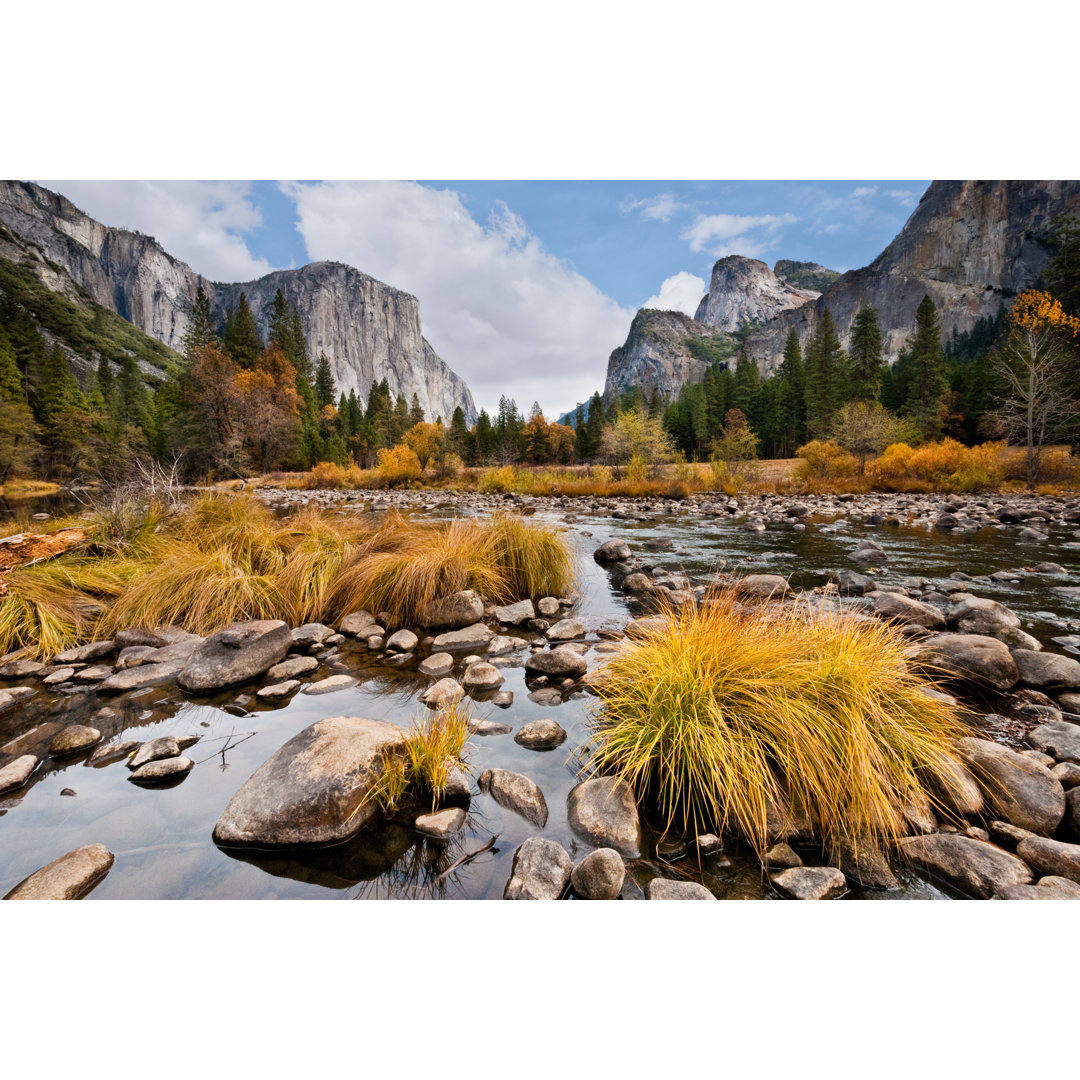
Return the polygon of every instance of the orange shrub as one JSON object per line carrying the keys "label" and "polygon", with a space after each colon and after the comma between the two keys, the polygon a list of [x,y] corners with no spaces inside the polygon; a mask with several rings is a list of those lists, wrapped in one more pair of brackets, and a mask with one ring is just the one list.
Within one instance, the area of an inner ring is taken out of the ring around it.
{"label": "orange shrub", "polygon": [[908,475],[910,458],[915,454],[915,449],[905,443],[894,443],[887,447],[879,457],[867,463],[866,468],[866,473],[873,483],[887,483],[901,479]]}
{"label": "orange shrub", "polygon": [[796,470],[795,477],[800,480],[821,479],[839,479],[854,476],[858,468],[858,460],[852,455],[847,453],[833,440],[814,440],[797,449],[796,454],[802,460]]}
{"label": "orange shrub", "polygon": [[338,489],[345,485],[346,477],[346,470],[335,462],[317,462],[310,471],[309,476],[310,487],[318,489]]}
{"label": "orange shrub", "polygon": [[382,479],[391,487],[399,485],[407,486],[410,481],[419,480],[422,471],[419,459],[414,451],[406,446],[400,445],[390,449],[379,449],[377,471]]}

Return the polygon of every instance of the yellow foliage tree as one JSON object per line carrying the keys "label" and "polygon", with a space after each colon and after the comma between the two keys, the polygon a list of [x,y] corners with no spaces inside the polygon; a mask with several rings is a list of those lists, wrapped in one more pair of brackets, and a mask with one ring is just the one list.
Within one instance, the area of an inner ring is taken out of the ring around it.
{"label": "yellow foliage tree", "polygon": [[414,452],[420,463],[422,471],[427,469],[431,461],[437,457],[442,444],[444,432],[442,426],[422,421],[415,424],[404,436],[403,441],[404,445]]}

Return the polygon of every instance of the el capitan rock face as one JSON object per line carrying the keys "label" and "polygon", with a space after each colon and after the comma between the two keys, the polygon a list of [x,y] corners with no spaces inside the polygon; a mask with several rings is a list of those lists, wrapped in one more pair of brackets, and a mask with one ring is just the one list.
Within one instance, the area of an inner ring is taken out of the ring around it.
{"label": "el capitan rock face", "polygon": [[702,300],[695,314],[695,320],[725,331],[734,332],[751,323],[764,323],[782,312],[796,308],[820,296],[817,291],[795,287],[780,278],[762,261],[732,254],[719,260],[713,266],[709,291]]}
{"label": "el capitan rock face", "polygon": [[65,270],[70,282],[43,263],[35,269],[50,288],[70,292],[72,281],[103,307],[116,312],[168,347],[179,351],[197,289],[201,284],[217,317],[238,303],[240,292],[244,291],[265,339],[273,297],[278,288],[299,312],[314,363],[321,349],[328,356],[339,392],[354,390],[365,399],[372,382],[387,379],[392,396],[416,394],[429,419],[441,415],[447,422],[460,404],[469,424],[476,420],[476,409],[468,385],[441,360],[422,335],[418,299],[341,263],[317,262],[296,270],[278,271],[251,282],[232,284],[210,282],[164,250],[152,236],[99,224],[63,196],[31,183],[0,180],[0,220],[7,229],[36,245],[45,257]]}

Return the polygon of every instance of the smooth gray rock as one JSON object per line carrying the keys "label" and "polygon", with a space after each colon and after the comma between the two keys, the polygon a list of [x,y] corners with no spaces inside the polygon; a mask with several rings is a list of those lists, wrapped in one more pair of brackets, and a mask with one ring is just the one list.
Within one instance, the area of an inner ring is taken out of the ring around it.
{"label": "smooth gray rock", "polygon": [[513,730],[511,726],[507,724],[486,720],[474,719],[469,722],[469,729],[470,733],[482,736],[489,736],[509,734]]}
{"label": "smooth gray rock", "polygon": [[562,744],[567,739],[567,733],[558,723],[550,719],[533,720],[523,725],[514,736],[514,741],[520,745],[533,750],[550,750]]}
{"label": "smooth gray rock", "polygon": [[1034,877],[1024,861],[995,846],[957,834],[938,833],[929,835],[900,838],[897,849],[918,867],[976,898],[988,899],[999,889],[1009,885],[1030,883]]}
{"label": "smooth gray rock", "polygon": [[373,615],[365,610],[346,615],[338,625],[338,629],[341,633],[353,637],[366,637],[366,628],[376,625],[377,621]]}
{"label": "smooth gray rock", "polygon": [[490,629],[479,623],[462,629],[438,635],[432,644],[433,651],[458,652],[484,648],[494,635]]}
{"label": "smooth gray rock", "polygon": [[35,695],[37,691],[32,687],[26,686],[17,686],[0,690],[0,713],[5,712],[19,703]]}
{"label": "smooth gray rock", "polygon": [[423,660],[418,666],[418,671],[423,674],[436,679],[441,679],[451,674],[454,666],[454,659],[449,653],[439,652],[431,655]]}
{"label": "smooth gray rock", "polygon": [[466,814],[461,808],[453,807],[444,809],[428,814],[418,816],[415,821],[415,829],[425,836],[444,841],[462,828],[466,819]]}
{"label": "smooth gray rock", "polygon": [[594,561],[603,566],[610,565],[629,560],[631,556],[631,552],[627,544],[623,540],[613,539],[602,543],[594,552]]}
{"label": "smooth gray rock", "polygon": [[301,676],[316,671],[319,666],[319,662],[314,656],[295,656],[275,665],[267,671],[266,678],[269,682],[278,683],[288,680],[294,680]]}
{"label": "smooth gray rock", "polygon": [[870,577],[845,568],[840,570],[837,575],[839,592],[843,595],[862,595],[873,587],[874,583]]}
{"label": "smooth gray rock", "polygon": [[478,782],[481,791],[491,796],[499,805],[520,815],[541,829],[545,827],[548,819],[548,808],[541,789],[529,778],[521,774],[502,769],[489,769],[480,775]]}
{"label": "smooth gray rock", "polygon": [[314,696],[331,693],[350,688],[358,684],[358,679],[344,674],[332,676],[307,684],[302,688],[301,693]]}
{"label": "smooth gray rock", "polygon": [[1019,628],[1021,624],[1020,618],[1006,606],[996,601],[968,594],[963,594],[951,604],[946,613],[949,624],[961,633],[967,634],[997,636],[997,632],[1009,628]]}
{"label": "smooth gray rock", "polygon": [[470,664],[463,677],[462,684],[466,691],[479,690],[489,690],[496,689],[504,682],[504,678],[498,668],[485,662]]}
{"label": "smooth gray rock", "polygon": [[579,678],[587,673],[588,667],[586,659],[570,646],[562,645],[551,649],[538,651],[531,654],[525,662],[526,675],[543,675],[556,678]]}
{"label": "smooth gray rock", "polygon": [[110,665],[95,664],[87,667],[80,670],[75,673],[74,682],[85,685],[101,681],[113,674],[114,668]]}
{"label": "smooth gray rock", "polygon": [[114,862],[114,855],[102,844],[91,844],[67,853],[28,876],[5,895],[4,900],[71,900],[84,898],[105,877]]}
{"label": "smooth gray rock", "polygon": [[46,667],[42,663],[23,659],[18,659],[0,665],[0,678],[11,679],[27,678],[37,675]]}
{"label": "smooth gray rock", "polygon": [[368,796],[382,773],[386,757],[405,753],[405,732],[394,724],[358,717],[337,716],[315,722],[288,741],[246,780],[224,810],[213,831],[214,841],[224,846],[248,845],[261,846],[324,845],[351,839],[378,814],[376,804]]}
{"label": "smooth gray rock", "polygon": [[961,816],[967,816],[981,813],[984,805],[984,798],[980,786],[968,768],[960,761],[952,761],[935,773],[926,772],[924,776],[924,783],[929,793],[948,809]]}
{"label": "smooth gray rock", "polygon": [[784,870],[804,865],[802,859],[787,842],[779,842],[769,847],[763,858],[763,865],[768,868]]}
{"label": "smooth gray rock", "polygon": [[304,648],[311,648],[322,644],[335,633],[334,629],[321,623],[316,622],[304,624],[292,630],[290,635],[293,646]]}
{"label": "smooth gray rock", "polygon": [[193,768],[194,762],[185,756],[180,756],[160,759],[148,762],[131,772],[128,779],[136,783],[154,783],[174,778],[185,774]]}
{"label": "smooth gray rock", "polygon": [[601,848],[590,853],[573,868],[571,875],[570,882],[576,895],[584,900],[613,900],[619,897],[625,880],[626,872],[622,856],[612,848]]}
{"label": "smooth gray rock", "polygon": [[640,818],[632,790],[624,781],[615,777],[600,777],[585,781],[572,789],[567,798],[568,822],[573,830],[596,847],[612,847],[627,858],[638,858],[641,852],[642,834]]}
{"label": "smooth gray rock", "polygon": [[84,725],[73,724],[68,726],[53,739],[50,745],[50,753],[56,756],[73,755],[88,749],[101,740],[102,734],[100,730]]}
{"label": "smooth gray rock", "polygon": [[536,617],[536,611],[532,599],[526,599],[516,603],[495,608],[495,617],[500,624],[517,626],[523,624]]}
{"label": "smooth gray rock", "polygon": [[395,652],[410,652],[416,649],[419,642],[418,636],[413,632],[407,629],[401,629],[392,634],[385,642],[385,647],[388,651]]}
{"label": "smooth gray rock", "polygon": [[484,604],[480,596],[474,590],[463,590],[435,600],[424,609],[419,620],[421,626],[433,629],[459,629],[475,624],[483,618]]}
{"label": "smooth gray rock", "polygon": [[73,678],[76,669],[72,667],[61,667],[55,669],[42,679],[42,684],[49,687],[69,681]]}
{"label": "smooth gray rock", "polygon": [[1080,884],[1080,844],[1071,844],[1039,836],[1029,836],[1024,838],[1017,844],[1017,855],[1033,868],[1042,874],[1063,877]]}
{"label": "smooth gray rock", "polygon": [[715,896],[704,886],[698,883],[690,881],[680,881],[657,877],[647,882],[644,891],[647,900],[654,901],[687,900],[716,900]]}
{"label": "smooth gray rock", "polygon": [[945,619],[940,610],[933,606],[910,598],[898,593],[880,592],[875,595],[873,602],[875,614],[882,618],[910,625],[921,626],[931,630],[945,628]]}
{"label": "smooth gray rock", "polygon": [[553,597],[545,597],[537,602],[537,609],[541,617],[552,618],[558,615],[561,609],[561,606],[558,599]]}
{"label": "smooth gray rock", "polygon": [[178,684],[186,690],[197,693],[206,693],[247,682],[261,675],[285,658],[292,641],[288,626],[280,620],[254,620],[232,624],[224,630],[206,639],[196,648],[187,664],[177,677]]}
{"label": "smooth gray rock", "polygon": [[0,795],[22,787],[36,768],[39,759],[34,754],[26,754],[16,758],[0,769]]}
{"label": "smooth gray rock", "polygon": [[175,681],[186,666],[186,661],[178,660],[165,663],[146,663],[118,671],[101,682],[96,689],[100,693],[124,693],[132,690],[151,688]]}
{"label": "smooth gray rock", "polygon": [[160,737],[144,742],[128,763],[128,768],[134,770],[147,763],[156,760],[175,757],[179,755],[181,750],[177,738],[171,735]]}
{"label": "smooth gray rock", "polygon": [[463,699],[465,693],[463,687],[455,680],[451,678],[444,678],[436,682],[420,695],[420,700],[428,706],[437,708],[446,705],[455,704]]}
{"label": "smooth gray rock", "polygon": [[995,742],[976,738],[962,738],[956,744],[969,766],[993,812],[999,817],[1020,828],[1044,835],[1051,835],[1057,828],[1065,814],[1065,795],[1062,786],[1045,765]]}
{"label": "smooth gray rock", "polygon": [[1080,765],[1069,761],[1065,761],[1054,765],[1050,768],[1051,774],[1057,778],[1067,792],[1080,786]]}
{"label": "smooth gray rock", "polygon": [[847,889],[846,876],[836,867],[810,867],[802,866],[788,869],[771,876],[770,881],[790,898],[798,900],[830,900],[841,896]]}
{"label": "smooth gray rock", "polygon": [[138,749],[142,743],[136,740],[126,740],[119,743],[99,746],[88,758],[87,764],[95,768],[123,760]]}
{"label": "smooth gray rock", "polygon": [[927,641],[919,652],[919,661],[947,676],[1001,690],[1009,689],[1018,682],[1021,675],[1007,645],[989,635],[949,634],[937,634]]}
{"label": "smooth gray rock", "polygon": [[863,836],[857,843],[845,838],[838,839],[831,847],[830,858],[847,879],[853,880],[867,888],[882,890],[900,889],[901,884],[892,869],[886,856],[877,840],[870,836]]}
{"label": "smooth gray rock", "polygon": [[585,627],[579,620],[568,618],[557,622],[546,631],[547,640],[559,642],[576,640],[585,636]]}
{"label": "smooth gray rock", "polygon": [[1080,662],[1070,657],[1059,654],[1042,651],[1038,652],[1014,648],[1012,654],[1022,681],[1027,685],[1041,690],[1054,691],[1068,691],[1080,689]]}
{"label": "smooth gray rock", "polygon": [[1043,886],[1042,882],[1050,879],[1044,878],[1035,885],[1017,885],[1007,886],[995,893],[993,900],[1026,900],[1043,901],[1076,900],[1080,899],[1080,890],[1074,893],[1056,886]]}
{"label": "smooth gray rock", "polygon": [[115,647],[111,639],[92,642],[66,650],[57,654],[53,659],[54,664],[87,663],[111,654]]}
{"label": "smooth gray rock", "polygon": [[563,847],[555,841],[538,837],[532,837],[523,842],[515,852],[511,876],[504,889],[504,900],[556,900],[562,897],[570,880],[572,869],[571,859]]}
{"label": "smooth gray rock", "polygon": [[737,595],[749,597],[766,598],[782,598],[791,590],[786,579],[778,575],[766,574],[752,574],[744,577],[735,582],[734,587]]}
{"label": "smooth gray rock", "polygon": [[1050,754],[1059,762],[1070,762],[1080,765],[1080,725],[1061,720],[1043,724],[1027,734],[1027,741],[1034,749]]}
{"label": "smooth gray rock", "polygon": [[284,681],[260,688],[256,693],[256,698],[261,702],[276,702],[289,696],[301,685],[298,679],[289,679]]}

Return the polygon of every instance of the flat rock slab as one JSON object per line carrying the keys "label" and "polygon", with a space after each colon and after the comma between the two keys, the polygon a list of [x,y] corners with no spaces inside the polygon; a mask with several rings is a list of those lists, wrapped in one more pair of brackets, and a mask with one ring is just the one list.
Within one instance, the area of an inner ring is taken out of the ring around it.
{"label": "flat rock slab", "polygon": [[538,651],[531,654],[524,664],[527,675],[543,675],[553,678],[579,678],[585,675],[588,669],[587,660],[570,645],[561,645],[551,649]]}
{"label": "flat rock slab", "polygon": [[1017,855],[1032,867],[1043,874],[1062,877],[1080,884],[1080,844],[1071,844],[1043,837],[1030,836],[1023,839],[1017,844]]}
{"label": "flat rock slab", "polygon": [[42,679],[42,684],[46,686],[52,686],[61,684],[73,678],[76,669],[72,667],[60,667],[55,669],[48,675]]}
{"label": "flat rock slab", "polygon": [[541,789],[530,779],[524,775],[501,769],[489,769],[480,775],[478,782],[481,791],[491,796],[499,805],[520,815],[533,824],[542,829],[548,821],[548,808]]}
{"label": "flat rock slab", "polygon": [[582,899],[591,900],[613,900],[619,897],[625,880],[626,872],[622,856],[612,848],[603,848],[591,852],[573,868],[571,875],[571,884],[576,895]]}
{"label": "flat rock slab", "polygon": [[183,659],[160,663],[146,663],[118,671],[101,682],[97,687],[98,693],[121,693],[137,689],[151,688],[175,681],[187,664]]}
{"label": "flat rock slab", "polygon": [[224,630],[206,639],[196,648],[187,664],[177,677],[178,684],[186,690],[197,693],[206,693],[250,681],[284,659],[292,643],[291,633],[285,622],[278,620],[254,620],[232,624]]}
{"label": "flat rock slab", "polygon": [[1080,689],[1080,662],[1068,656],[1042,651],[1034,651],[1022,649],[1014,649],[1012,654],[1022,680],[1025,684],[1042,690],[1059,691],[1068,691]]}
{"label": "flat rock slab", "polygon": [[92,642],[72,648],[57,654],[53,659],[55,663],[63,664],[76,663],[87,663],[111,654],[114,650],[114,643],[111,639]]}
{"label": "flat rock slab", "polygon": [[92,844],[69,852],[33,873],[17,885],[5,895],[4,900],[67,900],[80,899],[89,893],[106,875],[114,862],[114,857],[103,844]]}
{"label": "flat rock slab", "polygon": [[140,741],[128,740],[115,744],[109,744],[98,747],[88,759],[87,764],[95,768],[100,767],[123,760],[136,751],[141,745]]}
{"label": "flat rock slab", "polygon": [[496,607],[495,616],[499,623],[505,625],[521,625],[536,617],[536,612],[532,599],[527,599],[514,604]]}
{"label": "flat rock slab", "polygon": [[307,695],[320,695],[334,692],[355,686],[359,682],[356,678],[345,675],[334,675],[318,681],[305,685],[301,692]]}
{"label": "flat rock slab", "polygon": [[394,725],[366,718],[339,716],[318,721],[293,737],[255,771],[236,793],[214,827],[213,838],[218,844],[272,847],[333,844],[351,838],[377,815],[377,807],[367,796],[382,773],[384,756],[404,753],[406,733]]}
{"label": "flat rock slab", "polygon": [[102,734],[100,730],[89,726],[76,724],[68,726],[55,737],[50,745],[50,753],[56,756],[74,755],[91,747],[101,740]]}
{"label": "flat rock slab", "polygon": [[1080,891],[1073,892],[1054,886],[1043,886],[1041,881],[1038,885],[1018,885],[1006,886],[994,895],[993,899],[1000,900],[1080,900]]}
{"label": "flat rock slab", "polygon": [[627,858],[640,857],[642,838],[640,818],[632,790],[624,781],[614,777],[602,777],[588,780],[573,788],[567,798],[568,820],[572,829],[597,847],[611,847]]}
{"label": "flat rock slab", "polygon": [[450,675],[454,666],[454,659],[448,652],[432,653],[418,665],[418,671],[423,674],[436,679],[441,679]]}
{"label": "flat rock slab", "polygon": [[176,737],[172,736],[162,736],[143,743],[128,764],[129,768],[134,770],[152,761],[180,756],[181,747]]}
{"label": "flat rock slab", "polygon": [[266,674],[266,678],[274,683],[292,680],[315,671],[319,666],[319,661],[313,656],[296,656],[288,659],[270,668]]}
{"label": "flat rock slab", "polygon": [[836,899],[846,891],[847,885],[844,874],[836,867],[808,867],[802,866],[788,869],[771,877],[772,883],[790,898],[798,900],[823,900]]}
{"label": "flat rock slab", "polygon": [[988,843],[957,834],[938,833],[904,838],[898,842],[899,850],[921,869],[945,881],[964,892],[979,899],[989,899],[1000,889],[1010,885],[1031,883],[1033,878],[1030,868],[1020,859]]}
{"label": "flat rock slab", "polygon": [[256,693],[256,698],[263,702],[273,702],[281,700],[289,696],[301,685],[299,679],[288,679],[282,682],[260,688]]}
{"label": "flat rock slab", "polygon": [[426,836],[440,840],[446,840],[463,827],[466,817],[464,810],[454,807],[417,817],[415,821],[415,827],[417,831]]}
{"label": "flat rock slab", "polygon": [[479,623],[462,629],[441,634],[437,636],[432,644],[432,649],[437,652],[441,651],[450,652],[467,651],[475,649],[483,649],[495,634],[485,625]]}
{"label": "flat rock slab", "polygon": [[45,665],[34,661],[20,659],[7,662],[0,667],[0,677],[7,679],[18,678],[26,678],[36,675],[44,669]]}
{"label": "flat rock slab", "polygon": [[512,726],[507,724],[488,720],[473,719],[469,723],[469,730],[471,734],[475,734],[481,736],[490,736],[510,734],[513,730]]}
{"label": "flat rock slab", "polygon": [[578,619],[566,618],[557,622],[546,631],[547,640],[559,642],[573,640],[585,637],[585,627]]}
{"label": "flat rock slab", "polygon": [[658,877],[650,880],[645,887],[646,900],[716,900],[715,896],[705,887],[699,883],[688,881],[680,881]]}
{"label": "flat rock slab", "polygon": [[1061,822],[1066,810],[1065,794],[1062,785],[1044,764],[995,742],[974,738],[963,738],[956,745],[965,758],[995,815],[1020,828],[1045,835],[1052,835]]}
{"label": "flat rock slab", "polygon": [[533,750],[548,750],[553,749],[562,744],[567,738],[567,733],[556,721],[548,719],[543,719],[525,723],[514,736],[514,741],[520,745]]}
{"label": "flat rock slab", "polygon": [[25,784],[36,767],[39,759],[34,754],[26,754],[15,759],[0,769],[0,795],[19,788]]}
{"label": "flat rock slab", "polygon": [[27,686],[18,686],[5,689],[0,689],[0,714],[13,707],[20,702],[32,696],[37,692],[34,688]]}
{"label": "flat rock slab", "polygon": [[111,665],[93,665],[76,672],[74,679],[77,683],[87,684],[99,682],[112,675],[114,670]]}
{"label": "flat rock slab", "polygon": [[176,778],[185,775],[193,768],[194,762],[185,756],[178,756],[154,760],[143,765],[131,772],[128,779],[136,783],[156,783]]}
{"label": "flat rock slab", "polygon": [[1028,734],[1027,741],[1034,749],[1050,754],[1059,762],[1070,762],[1080,765],[1080,725],[1063,721],[1054,721],[1041,725]]}
{"label": "flat rock slab", "polygon": [[561,845],[554,841],[538,837],[532,837],[523,842],[515,852],[511,876],[504,889],[504,900],[556,900],[561,898],[570,880],[572,869],[570,856]]}

